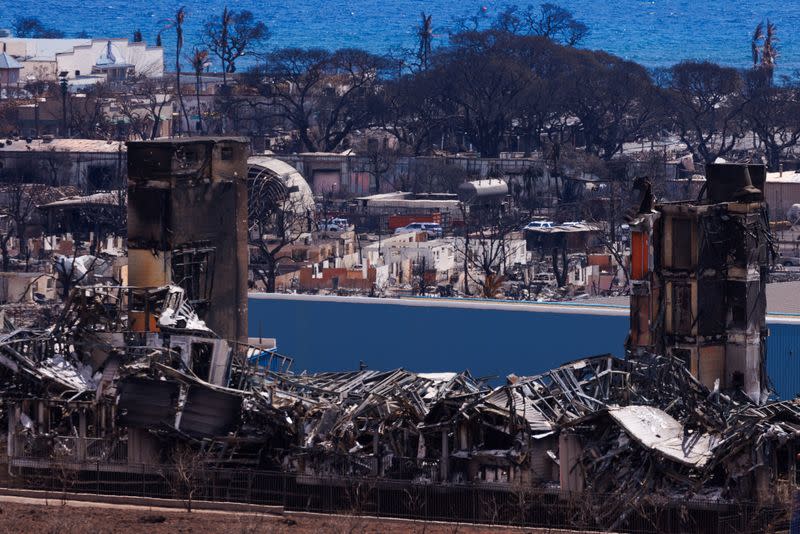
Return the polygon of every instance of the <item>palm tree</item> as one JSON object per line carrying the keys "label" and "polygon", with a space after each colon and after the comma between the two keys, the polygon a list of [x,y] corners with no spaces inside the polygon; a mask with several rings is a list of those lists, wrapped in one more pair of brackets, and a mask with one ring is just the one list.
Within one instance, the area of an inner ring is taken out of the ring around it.
{"label": "palm tree", "polygon": [[417,33],[419,40],[419,47],[417,55],[419,63],[419,68],[422,70],[427,70],[429,63],[429,58],[431,53],[433,33],[432,22],[432,15],[427,15],[424,11],[421,14],[421,23],[417,29]]}
{"label": "palm tree", "polygon": [[777,43],[778,39],[776,26],[768,20],[766,24],[766,33],[763,22],[759,23],[755,29],[751,39],[751,50],[754,69],[764,69],[764,72],[768,74],[768,81],[772,80],[776,62],[778,56]]}
{"label": "palm tree", "polygon": [[181,54],[183,46],[183,24],[185,20],[186,12],[185,6],[181,6],[177,11],[174,18],[166,21],[167,23],[164,29],[169,29],[174,28],[176,32],[176,89],[182,116],[188,126],[189,121],[183,100],[181,82]]}
{"label": "palm tree", "polygon": [[762,67],[766,69],[772,79],[772,73],[774,70],[778,55],[777,44],[778,39],[776,35],[776,26],[768,20],[767,25],[766,35],[762,49]]}
{"label": "palm tree", "polygon": [[205,131],[203,127],[200,98],[201,76],[203,72],[210,64],[209,55],[209,50],[194,48],[192,55],[188,57],[188,59],[195,73],[195,89],[198,119],[198,129],[201,134]]}
{"label": "palm tree", "polygon": [[753,65],[753,69],[757,67],[759,59],[759,51],[760,47],[759,43],[763,37],[763,22],[760,22],[756,27],[754,31],[753,35],[751,39],[751,49]]}

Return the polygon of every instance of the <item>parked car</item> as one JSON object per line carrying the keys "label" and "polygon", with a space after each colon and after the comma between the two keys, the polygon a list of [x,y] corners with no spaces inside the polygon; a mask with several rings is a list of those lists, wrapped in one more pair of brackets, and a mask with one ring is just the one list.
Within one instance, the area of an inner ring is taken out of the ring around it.
{"label": "parked car", "polygon": [[531,221],[523,228],[526,230],[535,229],[539,229],[552,228],[555,224],[551,221]]}
{"label": "parked car", "polygon": [[340,232],[348,230],[350,225],[348,219],[344,218],[332,218],[318,224],[318,229],[321,231],[336,232]]}
{"label": "parked car", "polygon": [[443,233],[442,227],[438,223],[417,222],[413,222],[405,226],[397,228],[394,232],[395,235],[409,233],[425,232],[429,238],[437,238],[442,237]]}
{"label": "parked car", "polygon": [[555,285],[557,281],[555,277],[552,273],[539,273],[534,275],[531,281],[535,285],[543,285],[547,286],[551,285]]}
{"label": "parked car", "polygon": [[784,256],[780,255],[778,259],[778,263],[786,267],[800,267],[800,257]]}
{"label": "parked car", "polygon": [[342,232],[348,228],[332,222],[323,222],[318,224],[319,231],[328,232]]}

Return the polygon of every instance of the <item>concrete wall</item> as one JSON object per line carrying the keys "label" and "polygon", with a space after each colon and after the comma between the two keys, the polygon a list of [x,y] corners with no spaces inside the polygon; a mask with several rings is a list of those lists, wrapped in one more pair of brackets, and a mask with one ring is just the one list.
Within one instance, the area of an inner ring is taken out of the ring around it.
{"label": "concrete wall", "polygon": [[18,83],[19,79],[19,74],[21,69],[2,69],[0,72],[0,85],[9,85]]}
{"label": "concrete wall", "polygon": [[0,303],[4,304],[11,303],[26,303],[33,302],[33,293],[39,293],[43,295],[48,299],[55,299],[55,284],[52,277],[44,273],[34,273],[12,272],[10,273],[0,273]]}
{"label": "concrete wall", "polygon": [[[379,299],[298,295],[272,295],[251,293],[249,301],[249,336],[277,337],[278,351],[295,359],[294,371],[354,370],[362,359],[370,368],[387,369],[400,367],[422,372],[469,370],[476,376],[496,375],[501,382],[508,374],[527,375],[539,373],[573,359],[604,353],[624,356],[623,344],[628,331],[628,309],[587,305],[541,304],[420,298],[414,299]],[[767,367],[771,381],[782,398],[790,398],[800,392],[800,317],[768,316],[769,337]]]}
{"label": "concrete wall", "polygon": [[439,239],[428,241],[418,241],[414,238],[414,234],[403,234],[384,239],[381,243],[373,242],[363,248],[363,254],[372,265],[380,262],[379,253],[383,255],[383,261],[387,264],[398,263],[408,260],[415,262],[425,261],[427,269],[434,269],[446,277],[456,266],[456,255],[452,241]]}
{"label": "concrete wall", "polygon": [[[95,188],[89,182],[89,178],[94,172],[96,176],[106,176],[113,187],[122,182],[122,178],[117,178],[117,168],[124,175],[126,155],[113,152],[104,152],[94,153],[56,149],[26,150],[23,142],[13,144],[20,147],[21,151],[9,150],[4,150],[0,156],[4,170],[8,171],[20,168],[35,170],[36,174],[35,178],[42,182],[52,185],[72,185],[83,191],[93,192]],[[46,132],[48,128],[40,127],[40,133]],[[28,133],[28,129],[23,127],[23,133]],[[51,119],[52,115],[47,115],[47,120]],[[36,133],[33,128],[31,133]]]}

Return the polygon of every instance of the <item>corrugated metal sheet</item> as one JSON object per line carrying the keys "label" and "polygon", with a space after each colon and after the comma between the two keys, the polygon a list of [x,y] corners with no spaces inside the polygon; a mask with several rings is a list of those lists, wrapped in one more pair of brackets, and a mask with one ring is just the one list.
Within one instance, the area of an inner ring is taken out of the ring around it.
{"label": "corrugated metal sheet", "polygon": [[703,466],[712,457],[711,450],[716,442],[709,434],[687,434],[682,424],[661,409],[651,406],[626,406],[609,410],[609,414],[634,439],[647,448],[657,450],[666,457],[689,466]]}
{"label": "corrugated metal sheet", "polygon": [[224,436],[232,429],[240,418],[242,398],[237,396],[199,386],[190,386],[188,392],[185,405],[181,415],[179,429],[187,434],[195,436]]}
{"label": "corrugated metal sheet", "polygon": [[789,399],[800,395],[800,325],[780,324],[770,324],[768,319],[768,325],[770,332],[767,342],[767,372],[773,386],[782,399]]}

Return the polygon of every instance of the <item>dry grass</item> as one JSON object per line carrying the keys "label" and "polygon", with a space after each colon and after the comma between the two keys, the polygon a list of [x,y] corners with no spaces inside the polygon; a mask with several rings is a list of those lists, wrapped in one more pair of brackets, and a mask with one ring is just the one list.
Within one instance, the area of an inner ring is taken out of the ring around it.
{"label": "dry grass", "polygon": [[468,534],[513,532],[517,534],[534,531],[526,530],[451,524],[391,520],[362,517],[297,514],[274,515],[270,514],[246,514],[173,511],[106,507],[100,508],[64,505],[50,501],[50,505],[0,502],[0,533],[12,532],[23,534],[82,534],[88,532],[99,534],[145,532],[152,534],[196,533],[209,534],[325,534],[329,533],[368,534]]}

